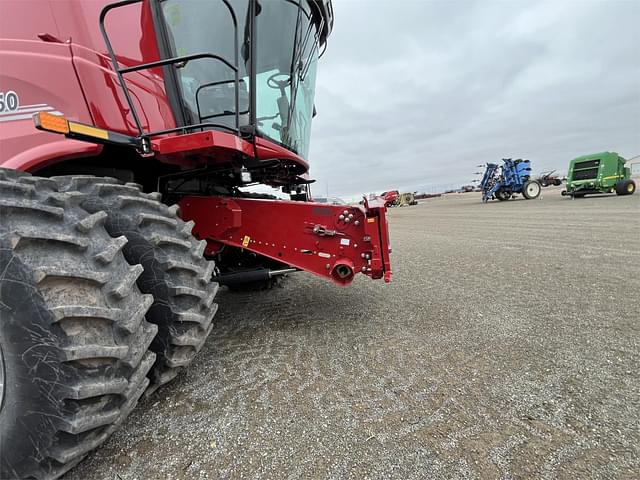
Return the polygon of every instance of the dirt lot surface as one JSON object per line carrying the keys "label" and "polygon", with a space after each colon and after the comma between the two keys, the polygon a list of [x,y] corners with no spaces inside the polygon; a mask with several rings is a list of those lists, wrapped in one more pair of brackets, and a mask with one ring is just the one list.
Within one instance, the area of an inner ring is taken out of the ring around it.
{"label": "dirt lot surface", "polygon": [[640,471],[640,195],[596,197],[574,200],[561,197],[558,190],[544,190],[542,200],[481,204],[478,194],[453,195],[390,211],[394,276],[392,285],[359,277],[350,288],[340,288],[304,273],[290,277],[285,288],[253,295],[221,293],[217,327],[191,369],[140,405],[117,434],[67,475],[66,479],[229,478],[446,478],[637,479]]}

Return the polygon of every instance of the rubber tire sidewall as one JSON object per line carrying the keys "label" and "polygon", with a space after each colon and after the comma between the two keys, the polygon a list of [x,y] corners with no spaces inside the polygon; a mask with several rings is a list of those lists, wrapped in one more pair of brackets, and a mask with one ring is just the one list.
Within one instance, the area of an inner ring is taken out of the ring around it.
{"label": "rubber tire sidewall", "polygon": [[[636,189],[636,185],[634,181],[630,179],[618,182],[615,186],[615,191],[617,195],[621,196],[632,195]],[[628,188],[632,184],[632,191],[629,191]]]}
{"label": "rubber tire sidewall", "polygon": [[5,249],[0,242],[0,265],[11,262],[4,273],[4,284],[0,292],[0,301],[4,306],[0,307],[0,340],[4,362],[5,385],[0,416],[0,438],[12,438],[12,445],[0,445],[0,478],[21,478],[31,472],[29,459],[18,457],[25,451],[46,451],[51,445],[52,437],[38,433],[51,431],[51,419],[59,416],[58,397],[52,392],[51,385],[64,384],[64,373],[60,367],[59,342],[63,335],[62,330],[56,335],[57,326],[44,300],[34,283],[30,268],[15,257],[8,259],[2,257],[12,254],[11,249]]}
{"label": "rubber tire sidewall", "polygon": [[[538,198],[541,193],[542,188],[540,184],[541,183],[539,183],[535,181],[529,181],[524,184],[522,191],[522,194],[524,198],[528,200],[530,199],[534,199]],[[530,185],[537,185],[538,190],[536,194],[534,196],[530,196],[527,191],[527,190]]]}

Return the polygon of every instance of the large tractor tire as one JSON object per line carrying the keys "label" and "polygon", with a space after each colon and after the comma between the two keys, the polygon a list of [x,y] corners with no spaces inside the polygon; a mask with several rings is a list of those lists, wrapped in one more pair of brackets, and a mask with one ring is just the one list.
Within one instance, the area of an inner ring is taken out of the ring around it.
{"label": "large tractor tire", "polygon": [[143,193],[138,185],[129,183],[125,184],[116,179],[85,176],[69,177],[53,177],[63,190],[83,192],[84,198],[81,205],[88,213],[103,211],[107,213],[105,227],[112,237],[125,237],[127,241],[123,248],[124,257],[132,264],[140,264],[145,268],[137,282],[140,291],[153,295],[153,303],[146,317],[148,321],[158,326],[158,333],[151,346],[151,350],[156,353],[156,361],[151,373],[151,384],[148,393],[173,379],[181,369],[189,365],[202,347],[213,327],[213,319],[218,305],[213,301],[219,286],[211,280],[215,265],[203,257],[206,242],[196,240],[191,233],[193,222],[184,222],[179,218],[177,205],[169,207],[160,202],[160,193]]}
{"label": "large tractor tire", "polygon": [[142,295],[135,283],[143,267],[127,263],[121,251],[127,239],[110,237],[103,225],[107,215],[102,211],[89,214],[80,208],[78,194],[58,192],[54,181],[0,168],[0,371],[0,478],[56,478],[75,465],[90,451],[105,441],[131,411],[149,383],[147,376],[156,356],[147,350],[158,329],[144,319],[153,299],[150,295]]}
{"label": "large tractor tire", "polygon": [[535,199],[540,195],[541,191],[541,186],[539,182],[534,180],[530,181],[526,181],[523,187],[522,193],[525,199]]}
{"label": "large tractor tire", "polygon": [[630,179],[617,182],[615,186],[615,190],[617,195],[632,195],[636,189],[636,185],[634,181]]}
{"label": "large tractor tire", "polygon": [[505,201],[510,199],[511,197],[511,193],[505,190],[501,189],[495,192],[495,198],[500,201]]}

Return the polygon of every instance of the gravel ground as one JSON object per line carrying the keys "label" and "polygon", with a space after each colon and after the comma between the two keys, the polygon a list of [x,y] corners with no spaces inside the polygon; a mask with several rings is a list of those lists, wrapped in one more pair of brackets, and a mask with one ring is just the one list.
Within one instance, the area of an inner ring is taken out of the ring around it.
{"label": "gravel ground", "polygon": [[221,291],[217,328],[190,370],[138,406],[121,431],[67,475],[65,479],[230,478],[488,478],[604,478],[638,478],[640,470],[640,313],[640,195],[595,197],[573,200],[561,197],[558,190],[545,190],[542,200],[481,204],[477,193],[428,200],[417,206],[391,210],[394,282],[388,285],[359,277],[350,288],[340,288],[304,273],[289,277],[285,288],[249,295]]}

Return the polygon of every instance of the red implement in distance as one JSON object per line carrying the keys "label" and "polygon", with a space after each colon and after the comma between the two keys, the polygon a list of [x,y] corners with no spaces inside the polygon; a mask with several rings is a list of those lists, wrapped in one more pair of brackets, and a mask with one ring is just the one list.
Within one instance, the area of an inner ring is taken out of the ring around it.
{"label": "red implement in distance", "polygon": [[207,240],[208,246],[205,253],[211,255],[217,252],[221,244],[242,248],[332,280],[339,285],[349,285],[358,271],[374,279],[384,278],[385,282],[389,282],[391,278],[388,231],[385,206],[381,200],[365,201],[364,206],[329,205],[309,202],[221,197],[188,196],[179,201],[181,216],[185,221],[192,220],[196,222],[192,233],[198,238]]}

